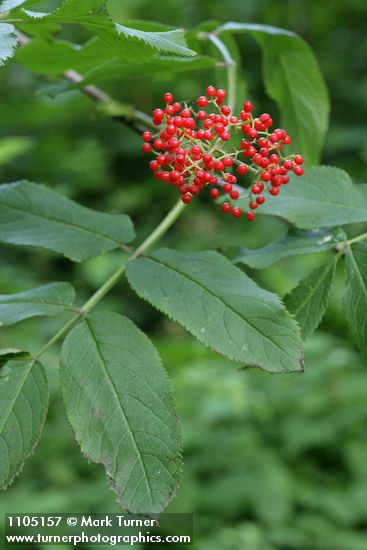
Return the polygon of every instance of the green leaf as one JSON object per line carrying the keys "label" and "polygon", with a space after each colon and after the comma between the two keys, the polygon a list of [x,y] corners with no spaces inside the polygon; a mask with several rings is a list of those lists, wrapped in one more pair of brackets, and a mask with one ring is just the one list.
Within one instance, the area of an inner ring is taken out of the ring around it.
{"label": "green leaf", "polygon": [[8,24],[4,23],[0,23],[0,66],[4,64],[5,61],[13,56],[17,45],[17,39],[15,33],[15,29],[13,25]]}
{"label": "green leaf", "polygon": [[26,7],[28,7],[38,3],[39,5],[40,1],[41,0],[3,0],[0,4],[0,13],[5,13],[17,8],[21,6]]}
{"label": "green leaf", "polygon": [[[301,229],[312,229],[332,227],[367,221],[367,198],[360,193],[358,186],[354,185],[348,174],[339,168],[324,166],[307,169],[302,177],[291,176],[289,184],[281,187],[281,194],[276,197],[268,197],[266,202],[259,208],[259,213],[270,214],[284,218]],[[246,204],[246,199],[240,199],[239,203]]]}
{"label": "green leaf", "polygon": [[125,215],[114,215],[97,212],[76,203],[43,186],[25,181],[0,185],[0,242],[17,245],[41,247],[60,253],[75,261],[82,261],[96,256],[104,252],[118,247],[134,238],[134,231],[130,218]]}
{"label": "green leaf", "polygon": [[289,294],[285,296],[284,301],[287,308],[295,316],[300,326],[304,340],[309,337],[319,325],[325,313],[330,292],[335,273],[338,257],[339,256],[335,256],[311,272],[308,276],[301,280],[297,286]]}
{"label": "green leaf", "polygon": [[13,9],[18,7],[27,2],[27,0],[3,0],[0,5],[0,13],[4,13],[12,10]]}
{"label": "green leaf", "polygon": [[19,156],[27,152],[34,146],[31,138],[20,136],[10,136],[5,138],[0,139],[0,166],[12,161]]}
{"label": "green leaf", "polygon": [[12,481],[22,468],[25,461],[33,451],[38,442],[41,435],[46,417],[48,404],[48,386],[45,372],[41,364],[37,363],[9,363],[0,370],[0,490],[5,489]]}
{"label": "green leaf", "polygon": [[70,69],[84,72],[105,62],[111,60],[111,50],[99,38],[93,38],[87,42],[83,47],[64,40],[58,40],[50,41],[40,38],[35,38],[17,50],[15,60],[28,69],[39,74],[54,75],[60,74]]}
{"label": "green leaf", "polygon": [[0,368],[8,362],[14,359],[22,359],[29,358],[30,356],[29,352],[24,351],[12,348],[3,348],[5,349],[0,349]]}
{"label": "green leaf", "polygon": [[357,187],[360,193],[366,200],[367,202],[367,184],[359,184]]}
{"label": "green leaf", "polygon": [[0,295],[0,325],[8,325],[16,323],[24,319],[36,316],[52,316],[61,313],[72,306],[75,296],[75,292],[72,286],[66,282],[55,282],[38,287],[31,290],[14,294],[4,295]]}
{"label": "green leaf", "polygon": [[116,493],[121,507],[135,513],[161,512],[174,495],[181,473],[181,432],[173,401],[172,389],[157,352],[146,336],[128,319],[115,313],[103,312],[94,314],[73,329],[63,344],[60,375],[66,411],[78,442],[84,455],[94,463],[102,463]]}
{"label": "green leaf", "polygon": [[164,53],[186,57],[194,56],[195,52],[187,48],[184,31],[179,29],[161,32],[146,32],[113,22],[108,15],[101,7],[105,3],[98,0],[65,0],[59,8],[50,13],[39,13],[24,9],[24,23],[45,21],[47,23],[69,23],[80,24],[96,35],[114,51],[115,55],[119,55],[126,61],[134,63],[146,62],[160,53]]}
{"label": "green leaf", "polygon": [[122,81],[127,78],[132,79],[136,78],[169,76],[183,72],[213,68],[215,65],[215,60],[207,56],[197,56],[194,58],[184,58],[161,56],[154,59],[148,64],[138,64],[134,65],[127,63],[120,59],[114,58],[87,72],[83,80],[79,83],[70,86],[71,89],[80,88],[90,84],[97,84],[99,85],[115,81]]}
{"label": "green leaf", "polygon": [[271,98],[275,100],[281,111],[282,119],[281,124],[289,133],[292,139],[291,150],[303,154],[308,164],[318,164],[327,129],[329,113],[329,103],[327,90],[318,63],[310,47],[298,36],[293,33],[273,27],[262,25],[228,23],[217,29],[217,32],[248,32],[253,35],[261,47],[263,54],[263,73],[266,90]]}
{"label": "green leaf", "polygon": [[215,252],[181,253],[166,249],[162,249],[148,258],[140,258],[129,262],[127,266],[127,277],[133,289],[142,297],[176,321],[180,323],[207,346],[218,352],[243,365],[252,365],[274,373],[296,372],[302,370],[301,340],[298,326],[288,313],[277,295],[261,289],[245,274],[224,257]]}
{"label": "green leaf", "polygon": [[265,268],[282,259],[291,256],[306,254],[319,253],[334,248],[343,238],[337,231],[333,232],[327,231],[315,231],[311,232],[303,231],[289,231],[287,234],[258,249],[250,249],[241,247],[234,252],[233,262],[244,264],[252,268],[259,269]]}
{"label": "green leaf", "polygon": [[367,255],[367,243],[355,243],[346,250],[345,257],[346,279],[345,306],[347,320],[353,337],[358,346],[365,356],[367,353]]}

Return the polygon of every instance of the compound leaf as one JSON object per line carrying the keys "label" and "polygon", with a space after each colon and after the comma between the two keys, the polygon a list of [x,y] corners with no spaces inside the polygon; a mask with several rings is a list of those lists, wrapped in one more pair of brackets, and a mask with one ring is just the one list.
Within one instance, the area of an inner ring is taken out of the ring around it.
{"label": "compound leaf", "polygon": [[10,362],[0,370],[0,490],[5,489],[12,481],[22,468],[25,461],[33,451],[41,435],[46,417],[48,404],[48,386],[45,372],[40,362],[20,363]]}
{"label": "compound leaf", "polygon": [[128,319],[115,313],[104,312],[93,314],[73,329],[63,344],[60,376],[67,414],[83,453],[94,462],[103,464],[122,508],[141,514],[157,513],[163,510],[174,494],[181,474],[181,433],[173,401],[172,389],[157,352],[146,336]]}
{"label": "compound leaf", "polygon": [[280,260],[292,256],[306,254],[319,253],[334,248],[340,241],[342,237],[339,232],[321,231],[314,231],[310,232],[304,231],[292,231],[263,247],[256,249],[250,249],[242,247],[231,252],[234,263],[240,263],[256,269],[261,269],[267,267]]}
{"label": "compound leaf", "polygon": [[[276,197],[269,197],[258,212],[283,217],[300,229],[312,229],[325,228],[367,221],[367,196],[363,196],[359,189],[352,181],[347,173],[337,167],[321,166],[307,169],[302,177],[291,176],[289,184],[281,187],[281,194]],[[246,199],[239,199],[240,203],[246,204]]]}
{"label": "compound leaf", "polygon": [[325,313],[330,292],[335,273],[338,257],[335,256],[311,272],[306,278],[302,279],[299,283],[284,299],[285,304],[288,310],[293,313],[301,328],[302,334],[305,339],[309,337],[319,325]]}
{"label": "compound leaf", "polygon": [[167,249],[162,249],[149,257],[136,259],[129,262],[127,268],[127,277],[134,290],[150,303],[184,326],[203,343],[218,352],[243,365],[257,366],[267,371],[279,373],[301,371],[302,367],[301,341],[298,325],[288,313],[277,295],[261,289],[245,274],[224,257],[216,252],[182,253]]}
{"label": "compound leaf", "polygon": [[134,63],[146,62],[161,53],[186,57],[194,56],[195,52],[188,48],[185,41],[185,32],[181,29],[176,29],[160,32],[151,31],[149,32],[116,23],[110,17],[104,8],[104,3],[100,0],[65,0],[59,8],[50,13],[43,13],[25,10],[23,14],[24,23],[38,22],[53,23],[78,23],[100,38],[115,54],[120,56],[126,61]]}
{"label": "compound leaf", "polygon": [[5,295],[0,295],[0,326],[13,324],[25,319],[36,316],[52,316],[61,313],[72,306],[75,296],[75,292],[72,286],[66,282],[55,282],[38,287],[27,291]]}
{"label": "compound leaf", "polygon": [[17,40],[14,30],[15,32],[14,26],[9,24],[4,23],[0,23],[0,66],[3,65],[6,60],[10,58],[14,55],[17,44]]}
{"label": "compound leaf", "polygon": [[18,245],[40,247],[60,253],[74,261],[82,261],[96,256],[104,252],[118,247],[134,238],[134,231],[130,218],[125,215],[114,215],[97,212],[76,203],[43,186],[24,181],[10,184],[4,184],[0,186],[0,242]]}
{"label": "compound leaf", "polygon": [[353,337],[358,346],[365,355],[367,355],[367,317],[366,313],[367,309],[367,244],[363,243],[355,243],[346,250],[345,257],[346,279],[345,306],[347,320]]}

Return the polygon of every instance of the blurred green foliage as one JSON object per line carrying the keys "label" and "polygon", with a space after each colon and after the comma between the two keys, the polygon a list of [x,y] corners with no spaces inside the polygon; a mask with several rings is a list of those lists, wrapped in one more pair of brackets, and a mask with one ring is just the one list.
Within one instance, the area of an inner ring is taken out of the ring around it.
{"label": "blurred green foliage", "polygon": [[[159,315],[129,292],[127,283],[121,283],[101,305],[125,313],[152,334],[175,385],[179,411],[183,419],[185,435],[185,478],[170,511],[191,511],[195,512],[198,550],[216,549],[283,550],[364,550],[367,546],[367,509],[366,366],[348,341],[341,295],[343,271],[339,265],[328,311],[319,332],[306,343],[306,374],[276,377],[256,371],[237,371],[233,365],[205,350],[175,324],[162,320]],[[88,98],[72,91],[53,99],[45,93],[50,83],[11,63],[0,71],[0,152],[1,182],[8,182],[24,178],[45,183],[82,203],[107,212],[128,212],[136,223],[139,239],[147,234],[174,202],[174,194],[152,179],[140,153],[139,138],[131,130],[99,114]],[[357,183],[367,181],[367,93],[365,65],[367,9],[363,0],[311,2],[306,0],[290,0],[280,3],[273,0],[209,0],[161,0],[159,4],[145,0],[109,0],[110,8],[117,20],[141,18],[191,28],[205,20],[254,22],[280,26],[300,33],[313,47],[328,85],[331,101],[331,121],[322,163],[344,167]],[[1,511],[113,511],[117,509],[99,468],[88,464],[81,457],[65,418],[57,388],[57,351],[49,353],[48,370],[53,396],[46,430],[36,455],[26,464],[23,474],[0,500]],[[87,296],[120,264],[120,255],[114,252],[77,266],[46,252],[34,252],[2,247],[1,252],[0,293],[21,291],[54,280],[71,280],[81,299]],[[226,247],[236,245],[258,247],[285,233],[286,227],[279,221],[265,218],[250,227],[222,217],[198,200],[165,238],[163,244],[189,250]],[[169,76],[146,85],[146,80],[111,84],[108,91],[119,100],[136,104],[138,108],[149,112],[168,88],[182,98],[196,95],[213,78],[209,70],[171,80]],[[320,254],[286,259],[261,272],[251,270],[251,275],[263,286],[284,295],[304,274],[323,262]],[[260,51],[251,37],[241,36],[238,40],[243,66],[242,75],[249,93],[263,109],[277,113],[274,104],[265,96],[260,73]],[[16,337],[9,328],[0,331],[0,344],[35,350],[59,327],[61,319],[24,321]],[[63,33],[81,43],[85,38],[84,31],[69,26]],[[224,73],[215,76],[225,86]]]}

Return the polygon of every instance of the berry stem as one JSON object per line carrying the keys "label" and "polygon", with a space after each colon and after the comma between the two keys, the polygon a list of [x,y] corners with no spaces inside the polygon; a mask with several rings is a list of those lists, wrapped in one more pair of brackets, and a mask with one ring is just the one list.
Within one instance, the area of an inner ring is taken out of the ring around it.
{"label": "berry stem", "polygon": [[67,321],[32,359],[33,363],[51,347],[55,343],[70,330],[73,325],[81,318],[89,313],[116,284],[125,272],[127,262],[136,258],[143,254],[155,244],[159,241],[162,236],[167,232],[183,212],[186,206],[180,199],[173,208],[168,213],[160,223],[153,231],[140,245],[131,255],[124,264],[113,273],[105,282],[83,305],[80,309],[78,309],[76,314]]}
{"label": "berry stem", "polygon": [[234,111],[236,103],[236,93],[237,83],[236,72],[237,64],[231,55],[227,47],[224,43],[218,36],[216,33],[212,32],[207,35],[209,41],[216,47],[223,57],[227,71],[228,91],[228,105],[232,112]]}

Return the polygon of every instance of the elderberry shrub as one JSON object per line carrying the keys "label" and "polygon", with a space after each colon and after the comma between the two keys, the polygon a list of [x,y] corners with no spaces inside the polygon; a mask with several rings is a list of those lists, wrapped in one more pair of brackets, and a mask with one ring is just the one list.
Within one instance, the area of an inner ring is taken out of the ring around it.
{"label": "elderberry shrub", "polygon": [[[236,204],[239,197],[249,197],[246,219],[250,221],[255,219],[254,211],[266,201],[264,194],[268,193],[273,196],[279,195],[282,186],[289,183],[288,171],[292,171],[299,177],[305,172],[301,166],[304,160],[300,154],[284,156],[283,147],[291,143],[291,138],[284,129],[269,130],[273,124],[271,116],[266,112],[255,118],[252,113],[253,107],[251,101],[245,101],[239,116],[234,116],[228,105],[223,105],[227,92],[223,89],[217,89],[213,86],[207,86],[205,94],[197,99],[195,108],[184,103],[175,102],[173,94],[169,92],[164,94],[163,99],[166,104],[164,109],[156,108],[153,113],[153,125],[163,128],[154,133],[146,131],[142,133],[142,152],[153,153],[156,158],[148,163],[156,178],[177,188],[182,197],[182,201],[187,204],[205,188],[209,188],[209,194],[215,200],[224,194],[226,201],[221,206],[222,213],[230,213],[237,219],[245,212]],[[233,135],[238,136],[239,146],[229,152],[225,152],[226,144]],[[251,183],[247,189],[238,185],[238,177],[242,177],[251,175]],[[212,108],[215,112],[207,113],[206,108]],[[235,167],[237,176],[232,173]]]}

